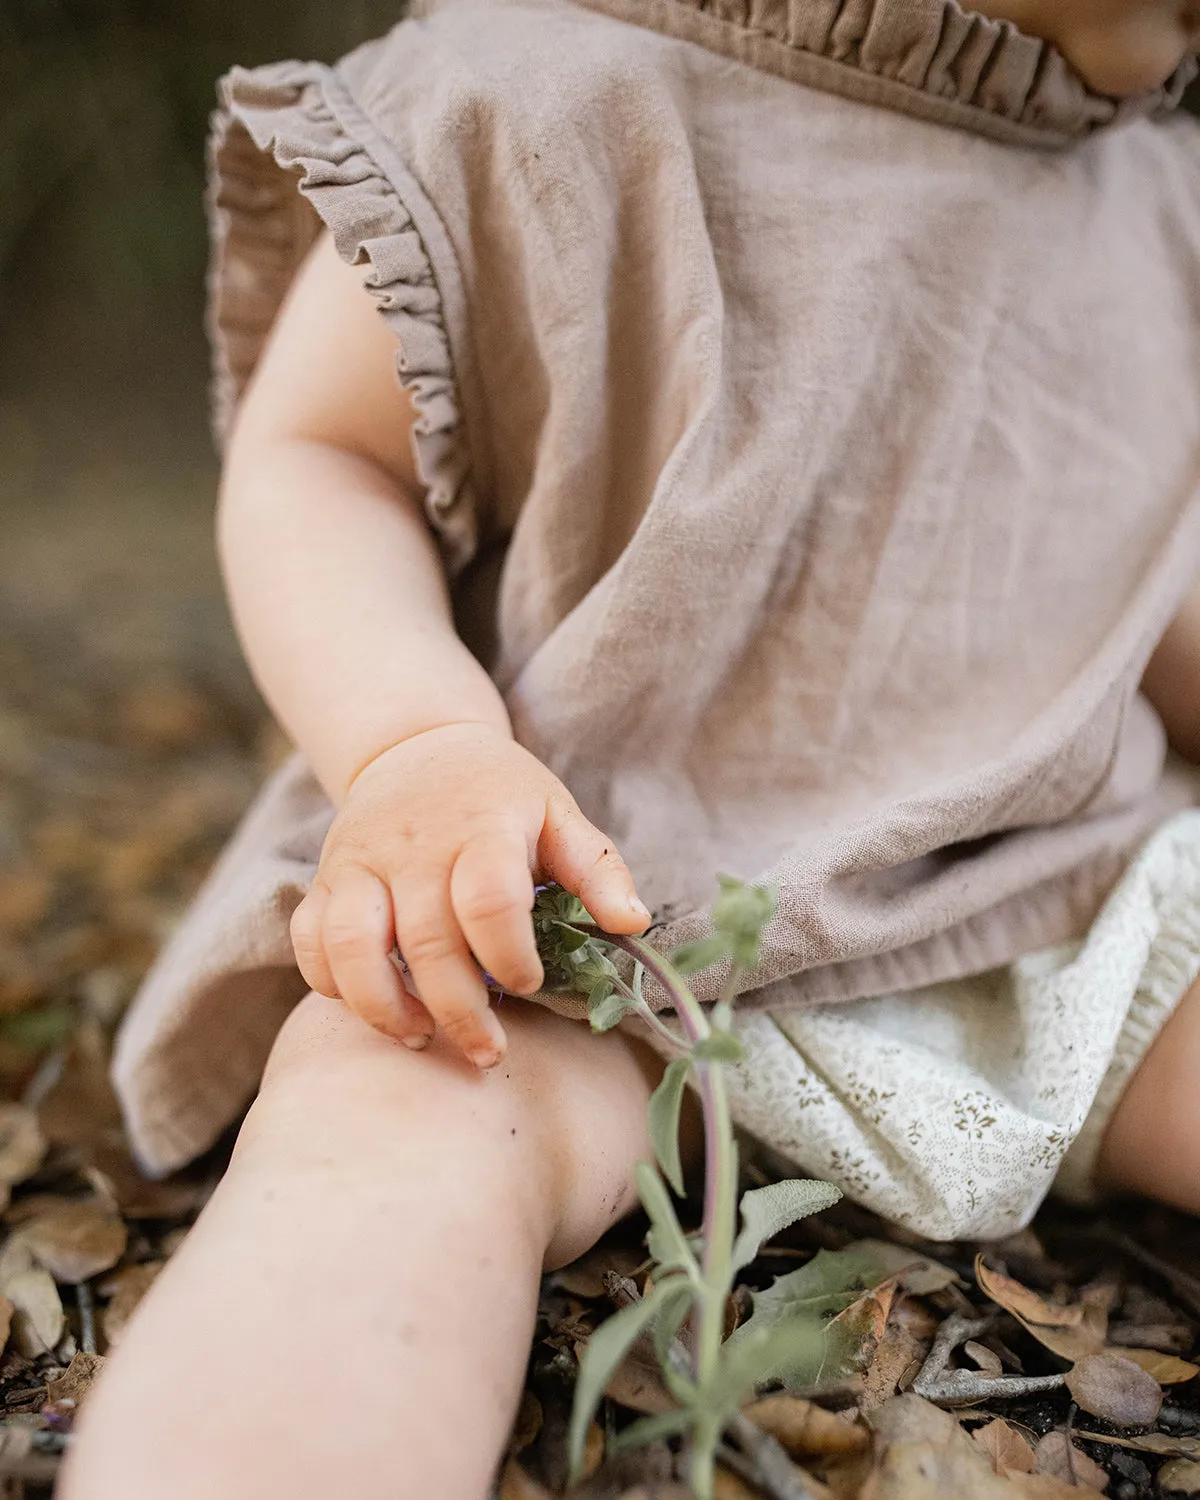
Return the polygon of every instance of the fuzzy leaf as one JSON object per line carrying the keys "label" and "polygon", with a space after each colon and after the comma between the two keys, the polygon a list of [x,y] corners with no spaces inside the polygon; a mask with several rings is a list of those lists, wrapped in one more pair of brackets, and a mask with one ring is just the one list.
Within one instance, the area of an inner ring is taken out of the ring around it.
{"label": "fuzzy leaf", "polygon": [[713,1029],[708,1037],[699,1042],[693,1047],[691,1055],[696,1061],[709,1061],[723,1063],[739,1063],[745,1059],[745,1049],[736,1036],[727,1030]]}
{"label": "fuzzy leaf", "polygon": [[772,1325],[744,1326],[747,1332],[726,1342],[723,1347],[721,1369],[716,1383],[715,1398],[734,1410],[761,1385],[769,1381],[777,1381],[794,1388],[815,1386],[823,1369],[830,1364],[830,1338],[820,1322],[791,1319]]}
{"label": "fuzzy leaf", "polygon": [[638,1008],[636,1002],[618,992],[610,985],[600,984],[592,991],[588,1000],[588,1020],[593,1031],[605,1033]]}
{"label": "fuzzy leaf", "polygon": [[661,1271],[684,1270],[691,1276],[697,1273],[696,1262],[679,1222],[663,1181],[652,1166],[643,1162],[635,1167],[635,1179],[640,1198],[651,1223],[647,1241],[649,1251]]}
{"label": "fuzzy leaf", "polygon": [[729,945],[723,937],[711,936],[682,945],[673,952],[670,961],[680,974],[687,975],[699,972],[728,957],[729,953]]}
{"label": "fuzzy leaf", "polygon": [[557,941],[563,953],[572,953],[583,947],[591,940],[588,934],[563,922],[556,920],[549,924],[553,929]]}
{"label": "fuzzy leaf", "polygon": [[680,1057],[669,1064],[660,1083],[651,1096],[648,1109],[648,1121],[651,1138],[657,1158],[664,1174],[676,1194],[684,1196],[683,1176],[679,1140],[679,1126],[683,1097],[691,1062],[690,1057]]}
{"label": "fuzzy leaf", "polygon": [[690,1294],[690,1287],[679,1278],[668,1278],[656,1285],[649,1296],[622,1308],[600,1325],[590,1336],[580,1363],[569,1432],[569,1453],[572,1478],[577,1479],[581,1474],[588,1426],[608,1383],[633,1343],[673,1303]]}
{"label": "fuzzy leaf", "polygon": [[773,915],[777,904],[777,896],[772,888],[748,885],[732,877],[718,875],[721,893],[713,907],[713,920],[716,933],[723,938],[735,964],[742,969],[752,969],[758,961],[761,934]]}
{"label": "fuzzy leaf", "polygon": [[640,1418],[618,1432],[609,1444],[608,1451],[613,1455],[666,1438],[677,1436],[691,1426],[696,1416],[683,1407],[672,1411]]}
{"label": "fuzzy leaf", "polygon": [[792,1179],[775,1183],[763,1188],[746,1192],[741,1200],[742,1229],[734,1246],[733,1267],[735,1271],[751,1264],[763,1244],[797,1220],[830,1208],[843,1197],[841,1191],[831,1184],[817,1180],[798,1180]]}

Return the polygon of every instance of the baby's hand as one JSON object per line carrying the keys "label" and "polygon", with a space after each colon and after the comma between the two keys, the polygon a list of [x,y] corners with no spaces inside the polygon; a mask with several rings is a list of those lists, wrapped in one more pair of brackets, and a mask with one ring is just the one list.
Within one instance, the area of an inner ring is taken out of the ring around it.
{"label": "baby's hand", "polygon": [[[536,992],[544,977],[529,917],[534,897],[533,869],[578,895],[600,925],[613,932],[642,932],[651,915],[637,897],[631,875],[610,840],[589,823],[561,782],[520,745],[484,724],[454,724],[422,733],[385,751],[356,777],[326,840],[314,885],[293,916],[291,930],[299,967],[313,990],[341,998],[363,1020],[414,1049],[428,1045],[436,1026],[476,1067],[489,1068],[502,1057],[506,1040],[475,959],[508,990],[522,995]],[[422,999],[410,996],[388,955],[398,945]]]}

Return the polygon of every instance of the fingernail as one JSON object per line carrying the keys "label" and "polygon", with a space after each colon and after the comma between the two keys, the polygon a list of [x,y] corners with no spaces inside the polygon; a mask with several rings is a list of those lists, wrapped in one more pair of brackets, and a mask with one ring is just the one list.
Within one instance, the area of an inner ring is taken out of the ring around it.
{"label": "fingernail", "polygon": [[404,1046],[413,1051],[423,1051],[430,1045],[432,1038],[429,1034],[414,1034],[401,1037]]}
{"label": "fingernail", "polygon": [[629,909],[639,916],[644,917],[648,922],[651,918],[651,913],[647,907],[640,899],[635,896],[628,897],[628,905]]}
{"label": "fingernail", "polygon": [[471,1050],[468,1055],[471,1062],[482,1071],[491,1070],[500,1060],[500,1054],[495,1048],[485,1046]]}

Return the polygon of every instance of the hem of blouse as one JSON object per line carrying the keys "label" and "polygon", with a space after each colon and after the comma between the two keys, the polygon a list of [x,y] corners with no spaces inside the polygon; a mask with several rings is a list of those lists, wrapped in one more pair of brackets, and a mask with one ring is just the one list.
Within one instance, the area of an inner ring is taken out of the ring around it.
{"label": "hem of blouse", "polygon": [[396,372],[416,411],[411,441],[427,514],[453,574],[469,562],[477,546],[476,465],[467,435],[451,326],[465,327],[465,297],[454,251],[436,210],[409,170],[355,102],[335,70],[319,64],[289,62],[252,70],[236,68],[221,82],[223,107],[214,114],[209,144],[209,209],[212,249],[209,277],[209,329],[213,358],[212,405],[214,432],[222,445],[289,285],[323,223],[348,264],[370,266],[364,282],[397,341]]}
{"label": "hem of blouse", "polygon": [[890,107],[930,122],[969,130],[1003,144],[1052,149],[1068,146],[1100,129],[1174,109],[1197,70],[1193,59],[1184,61],[1163,86],[1121,100],[1090,90],[1053,45],[1020,31],[1011,23],[964,10],[955,0],[924,0],[916,7],[893,0],[831,0],[820,5],[797,5],[794,0],[573,0],[583,8],[702,46],[786,79],[860,102]]}

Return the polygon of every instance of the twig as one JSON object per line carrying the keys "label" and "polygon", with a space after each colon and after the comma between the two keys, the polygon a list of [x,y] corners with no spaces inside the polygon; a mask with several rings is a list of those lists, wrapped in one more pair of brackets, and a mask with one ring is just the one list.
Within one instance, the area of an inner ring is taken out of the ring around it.
{"label": "twig", "polygon": [[990,1317],[968,1319],[954,1313],[945,1319],[939,1327],[929,1354],[911,1387],[913,1392],[937,1404],[950,1407],[998,1398],[1002,1399],[1022,1396],[1056,1388],[1063,1384],[1063,1375],[1036,1376],[990,1377],[978,1371],[946,1368],[952,1353],[958,1345],[985,1332],[994,1320]]}
{"label": "twig", "polygon": [[724,1445],[721,1451],[721,1461],[774,1500],[816,1500],[815,1492],[809,1487],[804,1472],[796,1466],[776,1439],[760,1430],[748,1417],[739,1411],[728,1421],[728,1430],[735,1436],[742,1451],[741,1456]]}
{"label": "twig", "polygon": [[1065,1429],[1065,1452],[1069,1484],[1074,1487],[1079,1483],[1074,1463],[1075,1453],[1074,1445],[1071,1441],[1075,1418],[1078,1410],[1076,1403],[1072,1401],[1069,1408]]}
{"label": "twig", "polygon": [[48,1054],[39,1065],[22,1094],[21,1101],[26,1108],[36,1110],[59,1082],[68,1055],[66,1047],[58,1047]]}
{"label": "twig", "polygon": [[94,1297],[90,1283],[84,1281],[76,1284],[75,1289],[80,1322],[80,1345],[82,1352],[92,1355],[97,1353]]}

